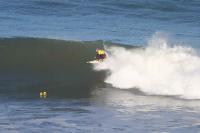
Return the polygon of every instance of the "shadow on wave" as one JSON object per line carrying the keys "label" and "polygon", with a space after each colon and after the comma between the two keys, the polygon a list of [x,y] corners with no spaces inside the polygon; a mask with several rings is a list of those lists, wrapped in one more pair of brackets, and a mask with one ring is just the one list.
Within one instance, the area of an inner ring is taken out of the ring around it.
{"label": "shadow on wave", "polygon": [[8,38],[4,39],[0,39],[0,81],[0,91],[1,95],[5,95],[7,97],[30,98],[38,97],[40,91],[48,91],[48,97],[65,98],[78,98],[89,97],[91,89],[104,85],[103,80],[105,77],[105,72],[95,72],[92,68],[91,64],[87,64],[86,62],[93,59],[95,52],[96,47],[103,48],[102,41],[86,42],[82,42],[68,41],[49,39],[27,38]]}

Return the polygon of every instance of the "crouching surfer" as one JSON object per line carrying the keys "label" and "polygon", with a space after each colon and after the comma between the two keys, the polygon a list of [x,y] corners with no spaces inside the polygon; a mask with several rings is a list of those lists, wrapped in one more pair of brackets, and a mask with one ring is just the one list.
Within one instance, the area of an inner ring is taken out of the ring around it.
{"label": "crouching surfer", "polygon": [[106,58],[106,54],[104,50],[102,49],[97,48],[96,51],[96,55],[95,59],[98,61],[102,61]]}
{"label": "crouching surfer", "polygon": [[95,60],[89,61],[85,63],[87,63],[94,64],[102,62],[106,57],[106,54],[104,50],[98,48],[97,47],[96,52]]}

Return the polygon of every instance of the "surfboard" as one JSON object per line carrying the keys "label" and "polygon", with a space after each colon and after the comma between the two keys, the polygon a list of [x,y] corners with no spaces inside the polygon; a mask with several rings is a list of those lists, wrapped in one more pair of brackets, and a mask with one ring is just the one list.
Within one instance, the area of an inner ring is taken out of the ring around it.
{"label": "surfboard", "polygon": [[101,61],[94,60],[90,61],[86,62],[86,63],[95,64],[100,62]]}

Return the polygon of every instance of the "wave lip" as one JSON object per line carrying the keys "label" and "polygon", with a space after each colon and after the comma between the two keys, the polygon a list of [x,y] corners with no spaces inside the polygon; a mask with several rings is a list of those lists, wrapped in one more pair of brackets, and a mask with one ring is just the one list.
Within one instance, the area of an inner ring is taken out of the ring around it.
{"label": "wave lip", "polygon": [[119,47],[115,47],[107,49],[111,54],[108,59],[104,62],[95,66],[94,70],[109,70],[109,74],[105,80],[105,82],[111,84],[115,87],[123,89],[138,88],[143,92],[147,94],[156,95],[161,95],[176,96],[181,98],[190,99],[200,99],[200,74],[200,57],[196,53],[194,49],[186,47],[180,46],[176,46],[170,47],[166,39],[162,36],[154,35],[152,39],[149,42],[149,46],[145,49],[129,49],[129,50]]}

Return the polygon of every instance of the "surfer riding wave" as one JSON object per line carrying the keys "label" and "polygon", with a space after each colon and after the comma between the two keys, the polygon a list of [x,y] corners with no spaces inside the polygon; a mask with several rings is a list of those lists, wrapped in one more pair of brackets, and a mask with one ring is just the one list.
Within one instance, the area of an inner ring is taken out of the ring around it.
{"label": "surfer riding wave", "polygon": [[102,49],[97,48],[96,51],[96,55],[95,59],[98,61],[102,61],[106,58],[106,54],[104,50]]}

